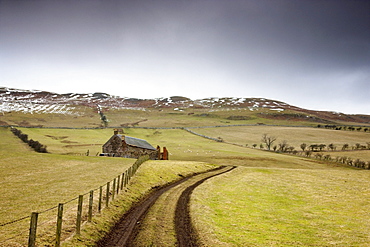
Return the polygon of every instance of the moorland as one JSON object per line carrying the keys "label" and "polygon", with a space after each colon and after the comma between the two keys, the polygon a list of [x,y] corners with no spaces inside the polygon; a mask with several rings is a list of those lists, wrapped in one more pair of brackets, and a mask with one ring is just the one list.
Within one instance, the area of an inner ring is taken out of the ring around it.
{"label": "moorland", "polygon": [[[0,199],[1,246],[22,246],[27,242],[28,220],[5,224],[29,215],[32,211],[44,211],[106,183],[130,166],[135,160],[122,158],[100,157],[101,147],[112,135],[114,128],[122,128],[126,135],[144,139],[153,145],[166,146],[170,153],[170,161],[146,161],[128,186],[109,207],[95,217],[93,222],[84,225],[81,235],[73,237],[73,226],[74,206],[65,209],[67,217],[65,225],[70,234],[64,233],[63,246],[84,246],[91,245],[106,233],[118,218],[152,189],[196,172],[206,171],[220,165],[237,166],[233,171],[209,180],[194,190],[191,201],[192,220],[203,244],[207,246],[367,246],[370,241],[370,215],[368,211],[370,192],[368,185],[370,174],[367,165],[370,160],[369,144],[370,140],[370,116],[305,110],[282,102],[264,99],[207,99],[200,101],[193,101],[184,97],[176,97],[154,100],[122,99],[103,94],[81,95],[58,95],[46,92],[33,92],[3,89],[0,133],[2,141],[0,145],[1,187]],[[159,240],[166,246],[173,246],[176,242],[171,221],[159,225],[147,220],[141,225],[145,231],[137,237],[137,244],[143,246],[157,245]],[[39,245],[53,245],[55,213],[54,209],[42,214],[38,237]],[[46,146],[48,153],[37,153],[10,132],[12,126]],[[275,138],[276,149],[268,151],[266,145],[262,139],[263,135]],[[315,150],[309,155],[301,148],[304,142],[307,151],[311,145],[326,145],[320,150]],[[362,160],[366,165],[360,169],[352,163],[341,162],[343,156],[348,160]],[[171,204],[172,200],[161,200],[154,210],[161,211],[161,204]],[[293,148],[285,150],[279,149],[282,144]],[[166,234],[157,234],[161,229],[166,229]],[[330,155],[330,159],[323,159],[325,155]]]}

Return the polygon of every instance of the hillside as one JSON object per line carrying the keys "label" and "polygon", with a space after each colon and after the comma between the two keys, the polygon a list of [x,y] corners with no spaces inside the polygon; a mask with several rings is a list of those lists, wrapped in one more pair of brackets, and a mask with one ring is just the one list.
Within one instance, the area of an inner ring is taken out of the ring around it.
{"label": "hillside", "polygon": [[[235,171],[219,179],[208,181],[193,194],[192,215],[203,242],[208,246],[217,246],[221,243],[243,246],[254,243],[266,246],[276,243],[306,246],[313,243],[317,246],[367,244],[369,237],[369,218],[366,213],[368,209],[369,191],[365,185],[369,180],[368,170],[360,170],[349,165],[335,162],[336,157],[369,161],[369,149],[338,150],[345,143],[351,147],[368,143],[368,127],[357,131],[349,127],[342,131],[323,128],[308,128],[270,125],[293,125],[306,126],[329,125],[368,126],[370,116],[348,115],[304,109],[274,100],[255,98],[213,98],[194,100],[179,96],[159,99],[137,99],[116,97],[104,93],[84,94],[59,94],[41,91],[34,91],[0,88],[0,125],[16,125],[28,127],[62,127],[58,128],[19,128],[31,138],[47,146],[49,153],[36,153],[10,132],[8,127],[0,127],[3,140],[0,156],[3,162],[2,207],[6,209],[0,217],[4,233],[0,238],[0,243],[15,243],[9,246],[25,245],[29,228],[29,220],[13,221],[27,215],[34,210],[41,211],[37,238],[41,245],[54,245],[56,204],[65,201],[63,225],[63,239],[70,238],[75,231],[77,196],[94,189],[97,195],[98,186],[115,186],[117,176],[131,164],[133,160],[104,157],[97,157],[103,144],[112,134],[112,129],[104,128],[103,115],[107,118],[107,127],[122,127],[127,135],[147,140],[151,144],[169,147],[170,161],[149,161],[142,166],[131,184],[103,212],[94,219],[94,224],[85,223],[81,236],[75,237],[66,246],[86,246],[104,233],[122,211],[149,191],[180,177],[209,168],[210,164],[238,166]],[[156,227],[172,226],[173,219],[164,217],[175,215],[169,206],[177,204],[177,199],[171,200],[167,193],[149,212],[148,220],[140,220],[142,232],[138,234],[138,241],[144,241],[140,246],[149,246],[153,238],[160,243],[176,234],[172,229],[161,235]],[[263,151],[253,145],[261,142],[261,137],[265,132],[276,137],[277,146],[285,141],[298,151],[301,144],[334,143],[338,151],[322,150],[332,158],[332,162],[313,158],[316,156],[290,155]],[[164,127],[183,127],[204,126],[192,129],[196,135],[184,128],[159,128]],[[224,140],[218,143],[201,135]],[[88,197],[86,193],[84,205],[88,205]],[[217,125],[223,128],[205,128]],[[170,198],[179,198],[175,192]],[[134,126],[150,128],[125,128]],[[163,213],[154,216],[153,212]]]}
{"label": "hillside", "polygon": [[[0,125],[43,126],[56,127],[54,123],[44,116],[38,123],[27,120],[27,114],[52,114],[60,118],[56,122],[70,121],[70,117],[75,118],[86,117],[86,119],[81,118],[79,127],[98,127],[102,124],[96,121],[96,113],[105,113],[110,121],[110,126],[127,126],[131,125],[150,126],[198,126],[195,118],[202,118],[202,122],[206,123],[205,119],[209,120],[207,124],[279,124],[283,124],[295,122],[300,125],[327,124],[358,125],[370,125],[370,115],[352,115],[334,112],[308,110],[279,101],[261,98],[209,98],[194,100],[185,97],[175,96],[167,98],[147,99],[140,99],[114,96],[104,93],[78,94],[73,93],[61,94],[43,91],[33,91],[0,87]],[[142,123],[162,114],[161,119],[165,112],[170,119],[180,118],[178,122],[162,122]],[[118,115],[127,114],[135,110],[135,116],[124,119]],[[92,118],[95,122],[91,123]],[[188,116],[186,120],[184,116]]]}

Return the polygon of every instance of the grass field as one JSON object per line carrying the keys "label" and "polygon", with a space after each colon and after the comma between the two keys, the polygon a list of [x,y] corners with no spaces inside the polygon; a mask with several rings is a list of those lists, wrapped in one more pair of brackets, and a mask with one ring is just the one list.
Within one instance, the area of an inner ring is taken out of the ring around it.
{"label": "grass field", "polygon": [[[154,146],[158,145],[167,147],[169,151],[171,160],[186,160],[206,162],[223,165],[237,165],[241,164],[255,166],[275,166],[278,161],[282,166],[293,167],[302,167],[315,165],[316,163],[308,159],[298,159],[294,157],[272,153],[262,152],[258,150],[235,146],[224,143],[220,143],[193,135],[183,130],[177,129],[171,129],[167,130],[159,129],[141,129],[129,128],[123,131],[129,136],[145,139]],[[63,129],[39,129],[35,128],[27,129],[19,128],[22,132],[27,134],[32,138],[47,146],[49,151],[60,154],[77,153],[85,153],[90,149],[90,155],[94,155],[101,150],[101,145],[107,141],[113,133],[112,129],[85,130],[79,129],[75,130]]]}
{"label": "grass field", "polygon": [[[321,242],[313,242],[320,246],[342,246],[339,237],[353,244],[347,246],[364,246],[364,242],[370,235],[361,229],[353,235],[353,230],[361,224],[369,229],[370,216],[365,212],[370,196],[365,183],[369,178],[369,171],[355,169],[334,163],[327,163],[301,157],[262,151],[208,140],[179,129],[139,129],[129,128],[124,130],[127,135],[148,140],[153,145],[167,146],[171,159],[164,164],[182,170],[184,163],[178,161],[204,162],[213,164],[242,166],[230,175],[214,180],[202,188],[203,194],[197,191],[195,209],[204,212],[204,217],[196,213],[197,227],[227,246],[236,246],[241,243],[248,243],[244,236],[250,236],[258,246],[304,245],[310,241],[318,241],[315,237],[322,229],[333,228],[320,233]],[[107,141],[113,133],[112,129],[85,130],[81,129],[52,129],[20,128],[24,133],[48,147],[50,154],[39,154],[32,151],[6,128],[0,128],[1,141],[0,148],[1,171],[0,222],[6,222],[15,218],[26,216],[33,210],[43,210],[102,185],[123,171],[135,161],[131,159],[124,159],[67,155],[81,153],[85,155],[88,149],[91,156],[101,151],[101,145]],[[194,129],[197,132],[214,137],[220,136],[227,141],[242,144],[259,142],[263,133],[277,136],[279,140],[287,137],[289,144],[305,142],[317,143],[324,139],[326,143],[355,142],[365,143],[369,134],[363,133],[305,128],[277,128],[262,126],[254,127],[234,127],[211,129]],[[147,171],[146,181],[156,178],[159,173]],[[243,219],[235,226],[229,222],[239,218]],[[303,232],[299,232],[291,225],[303,227]],[[349,212],[349,208],[358,205],[356,212]],[[195,165],[205,163],[192,163],[188,171],[193,170]],[[263,230],[261,234],[252,228],[259,228]],[[343,207],[344,202],[348,203],[348,208]],[[339,223],[343,227],[333,227]],[[206,223],[207,216],[212,220]],[[279,233],[278,229],[285,229]],[[27,227],[28,221],[23,225]],[[363,217],[360,221],[359,214]]]}
{"label": "grass field", "polygon": [[[251,148],[253,144],[257,144],[257,149],[262,142],[261,140],[263,134],[276,137],[277,139],[273,145],[277,145],[283,141],[286,140],[289,145],[295,147],[296,150],[301,151],[300,145],[305,142],[308,146],[312,144],[324,144],[328,146],[329,144],[333,143],[338,151],[342,148],[343,144],[349,144],[350,147],[354,146],[358,143],[367,146],[367,143],[370,142],[370,133],[354,131],[342,131],[319,128],[301,127],[264,126],[242,126],[238,127],[206,128],[192,129],[196,132],[208,136],[216,138],[221,137],[224,141],[244,145],[248,144]],[[361,157],[366,160],[370,160],[370,150],[361,151]],[[348,153],[348,155],[356,156],[360,152],[355,152],[353,153]],[[326,147],[324,151],[328,150]]]}
{"label": "grass field", "polygon": [[89,151],[89,156],[94,156],[102,151],[102,146],[113,134],[113,129],[53,129],[31,128],[17,128],[24,133],[29,135],[29,139],[34,139],[47,146],[47,150],[51,153],[58,154],[85,154]]}
{"label": "grass field", "polygon": [[368,150],[360,150],[358,151],[345,151],[327,152],[333,157],[346,157],[350,158],[354,160],[357,159],[361,159],[359,160],[370,162],[370,151]]}
{"label": "grass field", "polygon": [[239,126],[237,127],[209,128],[205,128],[193,129],[198,133],[213,137],[221,137],[226,141],[244,145],[248,144],[250,146],[255,143],[259,144],[261,143],[262,135],[266,133],[270,136],[275,136],[277,139],[275,143],[277,144],[285,139],[290,145],[296,146],[298,150],[301,143],[305,143],[309,145],[312,144],[328,144],[333,143],[341,148],[343,144],[348,143],[351,147],[357,143],[360,143],[366,146],[366,142],[370,142],[370,133],[354,131],[340,131],[321,128],[301,127],[268,126]]}
{"label": "grass field", "polygon": [[368,202],[370,198],[370,190],[367,185],[370,178],[370,171],[351,170],[346,168],[328,169],[303,169],[257,168],[239,167],[231,173],[209,180],[194,191],[191,208],[196,226],[201,233],[203,243],[207,246],[369,246],[370,240],[370,214],[368,208]]}
{"label": "grass field", "polygon": [[[99,157],[82,157],[53,154],[41,154],[31,151],[29,147],[12,134],[8,128],[0,128],[0,134],[2,141],[0,144],[0,175],[1,179],[0,183],[1,187],[0,200],[0,222],[4,223],[27,216],[33,211],[41,211],[55,206],[62,202],[66,201],[97,187],[104,184],[122,172],[127,168],[134,163],[135,159],[102,159]],[[19,227],[13,228],[11,227],[7,230],[1,229],[1,237],[5,238],[14,232],[19,232]],[[27,228],[29,222],[22,220],[21,227]]]}

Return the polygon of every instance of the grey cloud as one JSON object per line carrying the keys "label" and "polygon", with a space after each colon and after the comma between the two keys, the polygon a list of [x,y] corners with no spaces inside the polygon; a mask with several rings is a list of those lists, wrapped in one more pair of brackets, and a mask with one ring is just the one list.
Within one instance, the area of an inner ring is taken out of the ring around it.
{"label": "grey cloud", "polygon": [[[369,91],[370,41],[369,16],[370,1],[322,0],[303,1],[277,0],[236,0],[232,1],[212,0],[172,1],[168,0],[150,1],[89,0],[85,1],[48,1],[44,0],[26,1],[1,0],[0,8],[0,83],[33,83],[54,80],[65,84],[69,92],[79,83],[97,83],[94,87],[99,88],[99,80],[104,80],[104,85],[116,86],[120,82],[144,85],[161,82],[169,84],[166,93],[195,95],[216,96],[274,97],[279,100],[292,99],[297,106],[301,102],[329,100],[335,108],[335,102],[340,100],[337,95],[345,93],[346,100],[357,105],[369,102],[365,93]],[[181,85],[187,82],[186,92]],[[128,91],[122,91],[122,96],[126,95]],[[194,84],[198,90],[192,90]]]}

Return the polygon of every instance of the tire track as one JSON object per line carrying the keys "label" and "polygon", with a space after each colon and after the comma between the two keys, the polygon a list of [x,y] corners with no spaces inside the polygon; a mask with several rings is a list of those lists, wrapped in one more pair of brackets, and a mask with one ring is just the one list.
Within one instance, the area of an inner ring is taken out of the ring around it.
{"label": "tire track", "polygon": [[193,226],[191,222],[190,207],[190,198],[192,193],[195,188],[207,180],[213,177],[223,174],[232,170],[236,168],[235,166],[225,170],[221,170],[221,172],[208,176],[198,181],[192,185],[186,188],[182,193],[177,203],[175,214],[175,226],[177,238],[177,246],[182,247],[195,247],[200,246],[197,233]]}
{"label": "tire track", "polygon": [[[190,217],[189,206],[190,195],[195,188],[205,181],[210,178],[224,173],[230,171],[236,167],[220,167],[210,171],[190,176],[168,185],[155,190],[138,204],[134,206],[118,221],[110,232],[103,239],[98,242],[96,246],[101,247],[135,246],[134,241],[141,229],[141,223],[144,220],[150,209],[161,195],[175,187],[184,183],[190,179],[199,178],[194,180],[190,185],[184,188],[184,190],[180,191],[181,194],[177,202],[175,212],[175,218],[174,220],[176,233],[177,243],[178,246],[198,246],[198,238],[196,233],[192,226]],[[168,224],[172,224],[172,222],[168,222]]]}

